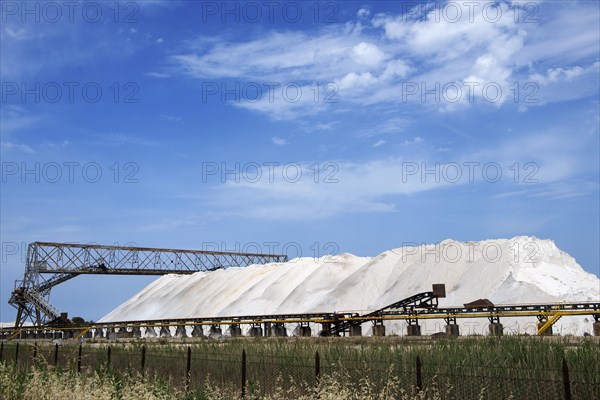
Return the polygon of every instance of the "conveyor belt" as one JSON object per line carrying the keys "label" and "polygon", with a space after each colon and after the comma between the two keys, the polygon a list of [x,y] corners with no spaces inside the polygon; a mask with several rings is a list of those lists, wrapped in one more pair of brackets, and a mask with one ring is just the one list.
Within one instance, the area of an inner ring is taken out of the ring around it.
{"label": "conveyor belt", "polygon": [[[29,332],[66,331],[71,331],[77,336],[92,330],[115,329],[127,329],[145,327],[167,327],[217,325],[248,325],[259,326],[263,324],[321,324],[326,332],[335,335],[344,333],[349,326],[371,322],[375,323],[383,321],[402,320],[414,321],[436,319],[454,320],[464,318],[482,318],[495,319],[509,317],[533,317],[544,318],[549,321],[558,314],[562,317],[582,315],[591,315],[596,321],[600,320],[600,303],[592,302],[564,303],[499,305],[483,307],[450,307],[440,308],[434,307],[420,308],[416,305],[408,306],[411,302],[397,302],[393,305],[403,304],[400,308],[393,308],[387,307],[361,315],[354,313],[308,313],[265,315],[204,317],[196,318],[159,319],[132,321],[119,321],[77,325],[11,328],[0,329],[3,338],[25,335]],[[408,299],[423,298],[428,296],[412,296]]]}

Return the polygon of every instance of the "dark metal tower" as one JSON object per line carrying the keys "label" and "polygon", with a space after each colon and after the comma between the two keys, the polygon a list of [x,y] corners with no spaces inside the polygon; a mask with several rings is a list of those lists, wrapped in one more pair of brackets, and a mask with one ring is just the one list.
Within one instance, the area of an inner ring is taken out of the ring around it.
{"label": "dark metal tower", "polygon": [[83,274],[125,275],[145,275],[190,274],[200,271],[212,271],[232,267],[243,267],[255,264],[263,264],[273,262],[287,262],[288,256],[282,255],[224,252],[116,246],[36,242],[29,244],[23,280],[16,281],[9,303],[17,309],[15,326],[20,327],[28,320],[39,326],[61,319],[61,314],[49,301],[51,288],[76,276]]}

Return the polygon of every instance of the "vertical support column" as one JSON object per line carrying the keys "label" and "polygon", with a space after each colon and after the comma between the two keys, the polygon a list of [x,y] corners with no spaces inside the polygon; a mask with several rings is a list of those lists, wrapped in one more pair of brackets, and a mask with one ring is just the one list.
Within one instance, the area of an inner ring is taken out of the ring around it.
{"label": "vertical support column", "polygon": [[209,331],[209,336],[212,337],[218,337],[222,336],[222,330],[220,326],[218,325],[211,325]]}
{"label": "vertical support column", "polygon": [[287,330],[284,323],[275,323],[273,327],[274,335],[278,337],[286,337],[287,335]]}
{"label": "vertical support column", "polygon": [[252,337],[261,337],[262,335],[262,329],[259,324],[254,324],[249,330],[248,335]]}
{"label": "vertical support column", "polygon": [[241,328],[239,324],[231,324],[229,329],[231,337],[238,337],[242,336]]}
{"label": "vertical support column", "polygon": [[159,336],[162,337],[167,338],[171,337],[171,335],[170,330],[168,326],[161,326],[160,328],[160,332]]}
{"label": "vertical support column", "polygon": [[322,326],[322,328],[320,332],[319,331],[319,336],[326,337],[331,336],[331,323],[326,322],[321,324]]}
{"label": "vertical support column", "polygon": [[194,325],[191,333],[192,337],[200,337],[204,336],[203,327],[202,325]]}
{"label": "vertical support column", "polygon": [[138,326],[133,326],[132,330],[132,334],[134,338],[141,338],[142,336],[141,332],[141,328]]}
{"label": "vertical support column", "polygon": [[147,326],[145,330],[145,337],[148,338],[153,338],[157,337],[157,334],[155,328],[152,326]]}
{"label": "vertical support column", "polygon": [[490,320],[489,329],[489,335],[492,336],[503,336],[503,326],[500,322],[498,316],[491,316],[487,318]]}
{"label": "vertical support column", "polygon": [[457,325],[456,317],[447,317],[449,318],[444,318],[445,321],[447,325],[446,324],[445,331],[447,336],[453,336],[455,337],[460,335],[460,331],[458,323]]}
{"label": "vertical support column", "polygon": [[176,331],[175,335],[176,337],[185,338],[187,337],[187,334],[185,325],[179,325],[176,327]]}
{"label": "vertical support column", "polygon": [[385,326],[383,324],[383,320],[374,320],[373,323],[374,324],[372,329],[373,335],[374,336],[380,337],[385,336],[386,332]]}
{"label": "vertical support column", "polygon": [[362,336],[362,326],[363,325],[360,324],[356,325],[350,326],[349,331],[349,336],[353,337]]}
{"label": "vertical support column", "polygon": [[311,329],[308,323],[303,323],[301,322],[299,326],[299,336],[302,337],[311,337],[312,335]]}
{"label": "vertical support column", "polygon": [[[408,322],[407,331],[407,335],[410,336],[421,336],[421,328],[419,324],[415,314],[411,312],[407,321]],[[412,313],[413,317],[409,317]]]}

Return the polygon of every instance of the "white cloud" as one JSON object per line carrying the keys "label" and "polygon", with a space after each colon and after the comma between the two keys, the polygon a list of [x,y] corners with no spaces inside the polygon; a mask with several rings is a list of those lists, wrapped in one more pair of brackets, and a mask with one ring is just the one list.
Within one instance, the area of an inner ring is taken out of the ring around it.
{"label": "white cloud", "polygon": [[272,137],[271,139],[274,144],[277,145],[281,146],[282,145],[287,145],[288,143],[288,141],[286,139],[278,137]]}
{"label": "white cloud", "polygon": [[385,57],[385,55],[375,44],[362,42],[352,47],[352,57],[355,62],[362,65],[366,65],[371,67],[378,66]]}
{"label": "white cloud", "polygon": [[25,153],[30,154],[34,154],[35,152],[30,146],[7,141],[5,142],[0,142],[0,147],[4,150],[8,151],[12,150],[16,150]]}
{"label": "white cloud", "polygon": [[144,74],[146,75],[146,76],[158,78],[167,78],[171,77],[171,75],[166,73],[152,72],[148,72]]}
{"label": "white cloud", "polygon": [[376,148],[381,146],[387,143],[385,140],[381,139],[382,140],[379,140],[372,145],[373,148]]}
{"label": "white cloud", "polygon": [[[450,190],[468,185],[475,187],[486,185],[492,196],[506,197],[518,195],[559,199],[582,196],[598,191],[598,183],[572,180],[574,174],[591,168],[584,159],[576,163],[578,143],[565,150],[558,135],[546,133],[542,135],[524,135],[518,143],[508,140],[492,146],[487,150],[459,155],[454,159],[441,162],[416,155],[410,157],[390,158],[360,162],[343,162],[320,164],[321,170],[316,180],[314,173],[314,162],[301,163],[288,172],[281,166],[275,167],[271,174],[263,173],[263,179],[248,181],[242,176],[238,178],[231,177],[226,183],[215,188],[209,195],[209,202],[221,204],[228,216],[243,215],[257,218],[283,220],[306,219],[322,219],[340,214],[374,212],[394,212],[398,201],[403,197],[434,190]],[[489,162],[497,162],[503,173],[499,181],[492,183],[488,180],[494,173],[484,174],[484,166]],[[519,163],[519,188],[516,192],[513,173],[515,162]],[[529,161],[535,161],[539,169],[525,167]],[[378,147],[386,144],[380,139],[371,146]],[[417,137],[410,142],[422,143],[424,139]],[[447,165],[450,170],[446,178],[442,178]],[[302,172],[300,179],[296,181],[298,167]],[[456,165],[461,171],[460,176],[455,173]],[[536,179],[535,183],[527,183],[526,179]]]}
{"label": "white cloud", "polygon": [[162,38],[158,38],[156,41],[157,44],[160,44],[164,43],[164,39]]}
{"label": "white cloud", "polygon": [[[562,35],[557,23],[528,23],[523,21],[528,10],[520,9],[521,18],[514,18],[519,5],[501,0],[485,13],[476,5],[475,13],[463,12],[458,20],[448,20],[453,5],[449,3],[420,5],[417,13],[371,15],[366,8],[359,9],[357,20],[342,25],[328,26],[312,32],[272,31],[242,42],[226,40],[222,37],[201,37],[189,41],[182,51],[170,58],[180,73],[196,78],[234,79],[238,82],[278,82],[282,85],[293,82],[309,90],[312,83],[335,82],[339,87],[339,102],[334,105],[304,101],[292,103],[277,95],[274,100],[262,98],[255,103],[234,105],[267,114],[276,119],[289,119],[328,111],[351,112],[356,106],[389,105],[407,103],[402,96],[404,84],[413,83],[429,88],[437,84],[443,87],[447,84],[460,86],[462,94],[457,101],[449,101],[453,96],[442,96],[442,101],[422,100],[420,93],[410,99],[408,103],[444,112],[468,109],[474,101],[492,107],[500,107],[513,96],[511,89],[515,82],[523,82],[528,76],[536,74],[544,75],[551,68],[557,77],[563,75],[572,79],[582,72],[559,63],[543,68],[544,63],[553,56],[564,62],[572,62],[556,52],[557,47],[576,57],[597,57],[599,49],[597,38],[590,34],[590,27],[598,25],[598,10],[583,3],[577,7],[569,7],[561,3],[544,4],[545,19],[559,20],[568,25],[567,29],[576,39]],[[490,99],[491,90],[487,83],[500,88],[499,97]],[[496,9],[500,17],[496,22],[488,19]],[[545,39],[549,34],[559,42],[557,46]],[[560,100],[559,92],[543,92]],[[470,84],[479,84],[470,98]],[[567,44],[583,51],[567,50]],[[584,23],[579,23],[577,18],[585,18]]]}
{"label": "white cloud", "polygon": [[395,134],[403,132],[411,123],[409,119],[398,117],[392,117],[380,121],[372,127],[359,133],[359,137],[371,137],[379,135],[391,134]]}
{"label": "white cloud", "polygon": [[419,137],[417,136],[410,140],[406,140],[402,143],[405,145],[414,145],[422,143],[425,140],[421,137]]}
{"label": "white cloud", "polygon": [[32,39],[33,36],[31,32],[24,28],[21,28],[17,30],[14,30],[8,27],[4,29],[6,33],[9,37],[18,41]]}
{"label": "white cloud", "polygon": [[173,122],[180,122],[182,118],[177,116],[174,116],[166,114],[161,114],[160,117],[161,121],[162,120]]}
{"label": "white cloud", "polygon": [[368,17],[371,13],[370,9],[366,8],[360,8],[357,13],[357,17],[360,19],[364,19]]}

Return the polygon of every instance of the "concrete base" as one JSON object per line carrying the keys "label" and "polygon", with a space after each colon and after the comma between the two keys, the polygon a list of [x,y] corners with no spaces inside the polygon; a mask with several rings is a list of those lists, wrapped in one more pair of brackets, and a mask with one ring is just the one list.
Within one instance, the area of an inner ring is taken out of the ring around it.
{"label": "concrete base", "polygon": [[187,334],[185,326],[181,325],[180,325],[176,327],[176,331],[175,336],[177,337],[184,338],[188,337]]}
{"label": "concrete base", "polygon": [[191,332],[192,337],[200,337],[204,336],[203,328],[202,325],[195,325],[192,330],[192,334]]}
{"label": "concrete base", "polygon": [[600,322],[597,322],[593,323],[593,330],[594,336],[600,336]]}
{"label": "concrete base", "polygon": [[446,335],[451,336],[459,336],[460,334],[459,325],[455,324],[447,324],[445,328]]}
{"label": "concrete base", "polygon": [[284,324],[275,324],[273,327],[273,332],[274,336],[281,337],[286,337],[287,335],[287,329],[286,329]]}
{"label": "concrete base", "polygon": [[410,336],[421,336],[421,329],[420,325],[408,325],[407,328],[407,335]]}
{"label": "concrete base", "polygon": [[126,328],[120,328],[116,335],[117,338],[122,339],[129,338],[133,338],[133,332],[128,331]]}
{"label": "concrete base", "polygon": [[489,326],[489,335],[492,336],[503,336],[503,325],[500,323],[490,323]]}
{"label": "concrete base", "polygon": [[146,327],[145,330],[145,337],[148,338],[153,338],[157,337],[157,335],[156,331],[154,327]]}
{"label": "concrete base", "polygon": [[299,336],[304,337],[309,337],[312,335],[311,328],[308,326],[301,326],[299,329]]}
{"label": "concrete base", "polygon": [[222,329],[217,325],[212,325],[211,327],[210,325],[209,334],[211,336],[222,336]]}
{"label": "concrete base", "polygon": [[351,326],[349,329],[349,336],[354,337],[358,336],[362,336],[362,326],[360,325],[354,325],[356,326]]}
{"label": "concrete base", "polygon": [[163,326],[161,327],[160,328],[160,332],[159,336],[162,337],[167,337],[165,338],[171,337],[171,333],[170,332],[169,327]]}
{"label": "concrete base", "polygon": [[328,324],[322,324],[322,328],[320,332],[319,331],[319,336],[325,337],[327,336],[331,336],[331,325],[327,323]]}
{"label": "concrete base", "polygon": [[372,330],[373,336],[385,336],[385,332],[386,330],[384,325],[374,325]]}
{"label": "concrete base", "polygon": [[[551,327],[546,330],[546,331],[541,334],[543,336],[551,336],[553,335],[553,331],[552,327]],[[537,325],[537,327],[538,329],[546,323],[544,322],[539,322]]]}
{"label": "concrete base", "polygon": [[242,333],[241,328],[239,324],[235,324],[230,326],[229,330],[231,337],[237,337],[242,336]]}
{"label": "concrete base", "polygon": [[251,327],[248,332],[248,336],[255,337],[261,337],[263,332],[261,327],[253,326],[255,327]]}

